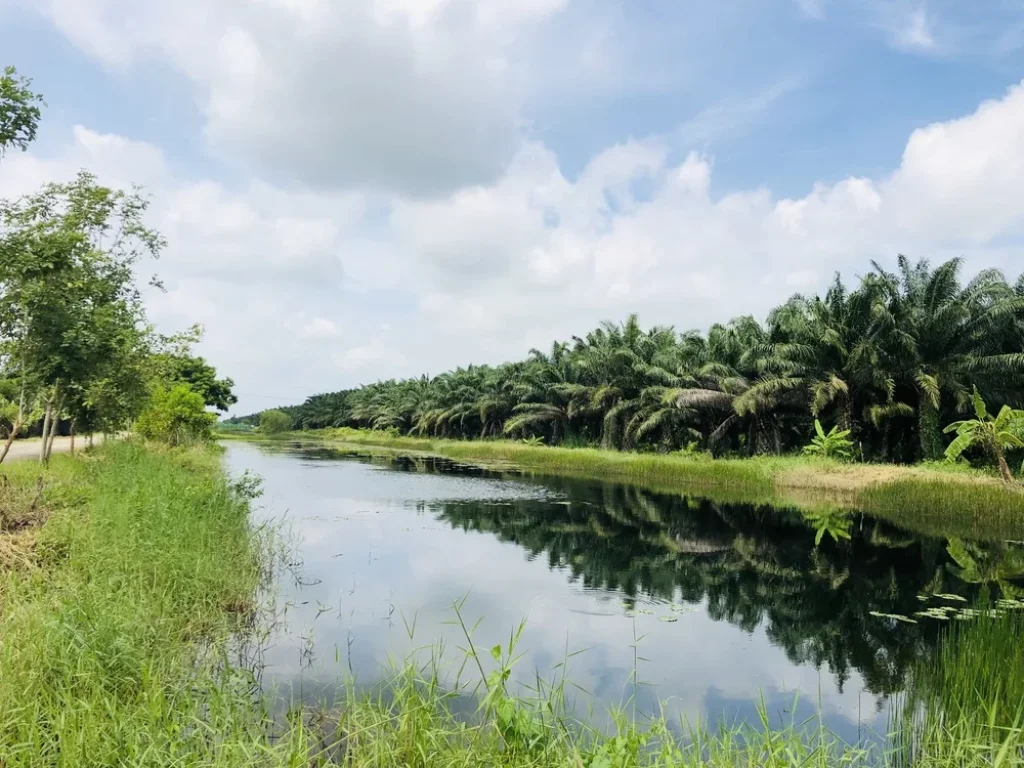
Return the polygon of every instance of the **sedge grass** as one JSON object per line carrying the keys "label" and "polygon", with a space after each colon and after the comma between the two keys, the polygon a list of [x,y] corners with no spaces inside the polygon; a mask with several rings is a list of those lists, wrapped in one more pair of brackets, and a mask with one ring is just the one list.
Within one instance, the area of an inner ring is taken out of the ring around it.
{"label": "sedge grass", "polygon": [[897,724],[902,763],[916,766],[1016,766],[1024,763],[1024,601],[1003,599],[992,603],[985,603],[975,608],[976,617],[965,621],[953,621],[935,651],[917,662],[899,715],[903,721]]}

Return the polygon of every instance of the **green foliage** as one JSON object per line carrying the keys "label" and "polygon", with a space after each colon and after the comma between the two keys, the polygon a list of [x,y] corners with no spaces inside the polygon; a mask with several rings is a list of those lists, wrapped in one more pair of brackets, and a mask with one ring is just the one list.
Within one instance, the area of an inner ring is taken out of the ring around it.
{"label": "green foliage", "polygon": [[808,455],[814,455],[826,458],[848,459],[852,457],[853,442],[849,438],[850,430],[842,430],[836,425],[826,434],[819,420],[815,418],[814,425],[816,433],[811,443],[803,448],[803,452]]}
{"label": "green foliage", "polygon": [[[248,524],[247,487],[232,487],[222,473],[215,453],[149,450],[123,441],[110,441],[88,462],[57,456],[46,476],[46,502],[58,510],[39,534],[38,550],[46,567],[29,571],[0,570],[0,621],[4,628],[0,651],[0,748],[6,768],[61,766],[164,765],[256,765],[232,756],[240,745],[254,745],[262,721],[248,697],[237,694],[243,671],[223,669],[220,661],[254,597],[264,556]],[[39,469],[15,462],[7,471],[13,485],[34,491]],[[205,643],[211,653],[201,654],[196,642]]]}
{"label": "green foliage", "polygon": [[29,144],[35,139],[41,112],[42,97],[31,90],[31,79],[19,76],[14,66],[6,66],[0,75],[0,159],[9,148],[26,150]]}
{"label": "green foliage", "polygon": [[[349,427],[380,431],[391,428],[404,436],[462,439],[542,437],[547,445],[599,445],[605,448],[673,453],[697,441],[699,450],[717,455],[776,455],[797,450],[816,419],[837,425],[828,449],[838,456],[854,452],[867,461],[908,462],[939,459],[945,447],[941,429],[969,401],[972,387],[1012,407],[1024,407],[1024,292],[996,270],[986,270],[964,285],[960,282],[961,260],[955,259],[933,267],[925,260],[914,264],[901,255],[892,274],[876,264],[853,290],[837,278],[822,297],[795,297],[770,313],[765,323],[748,316],[712,326],[707,333],[677,332],[671,327],[642,328],[635,315],[620,324],[605,323],[583,336],[531,352],[527,359],[492,367],[471,365],[435,376],[383,381],[353,390],[313,396],[297,409],[296,423],[300,428]],[[836,437],[844,432],[849,445]]]}
{"label": "green foliage", "polygon": [[287,414],[280,410],[267,410],[260,414],[258,429],[262,434],[279,434],[292,430],[292,420]]}
{"label": "green foliage", "polygon": [[217,416],[206,411],[203,397],[182,383],[169,390],[159,388],[153,393],[149,404],[140,415],[136,424],[136,432],[146,439],[158,441],[173,445],[185,445],[209,440]]}
{"label": "green foliage", "polygon": [[54,424],[62,414],[86,427],[113,431],[126,425],[140,410],[147,396],[145,366],[149,354],[148,331],[133,269],[143,255],[155,257],[164,245],[161,237],[142,223],[148,203],[136,192],[127,193],[99,186],[92,175],[84,171],[71,183],[45,185],[41,191],[13,202],[0,202],[0,355],[4,375],[17,378],[29,401],[38,399],[44,406],[44,425]]}
{"label": "green foliage", "polygon": [[976,415],[975,419],[957,421],[947,426],[944,431],[948,434],[956,432],[956,436],[944,452],[948,461],[955,461],[967,450],[974,446],[980,446],[996,460],[1005,481],[1014,480],[1005,459],[1005,451],[1024,447],[1024,410],[1013,409],[1004,405],[996,416],[990,415],[983,399],[975,386],[972,401]]}
{"label": "green foliage", "polygon": [[538,447],[544,445],[544,437],[535,435],[525,438],[524,437],[521,441],[524,445]]}

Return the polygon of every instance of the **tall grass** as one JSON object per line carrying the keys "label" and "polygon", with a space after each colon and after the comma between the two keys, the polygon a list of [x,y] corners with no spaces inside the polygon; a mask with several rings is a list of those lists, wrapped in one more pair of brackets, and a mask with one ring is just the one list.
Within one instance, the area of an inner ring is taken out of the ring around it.
{"label": "tall grass", "polygon": [[[53,515],[36,538],[31,565],[0,573],[0,762],[3,766],[234,765],[238,744],[251,745],[261,719],[245,693],[245,677],[226,669],[220,658],[232,633],[246,617],[262,572],[258,542],[247,521],[247,501],[222,477],[216,454],[195,451],[155,453],[131,444],[120,443],[102,447],[99,457],[86,460],[56,456],[44,479],[45,501]],[[18,463],[7,470],[14,485],[34,484],[37,467]]]}
{"label": "tall grass", "polygon": [[916,664],[897,726],[902,749],[899,756],[904,764],[919,766],[1015,766],[1024,764],[1024,613],[1024,603],[999,601],[992,608],[985,604],[977,608],[979,616],[971,620],[953,622],[936,651]]}

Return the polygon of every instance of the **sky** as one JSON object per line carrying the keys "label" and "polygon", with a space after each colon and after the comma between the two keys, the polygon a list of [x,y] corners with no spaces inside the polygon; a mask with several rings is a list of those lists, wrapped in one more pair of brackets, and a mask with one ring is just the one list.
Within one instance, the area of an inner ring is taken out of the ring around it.
{"label": "sky", "polygon": [[851,283],[875,261],[892,266],[898,252],[935,261],[963,255],[966,275],[988,266],[1024,273],[1024,0],[736,0],[175,0],[0,0],[0,64],[15,64],[47,99],[43,128],[29,153],[8,154],[0,168],[0,196],[13,197],[88,167],[108,186],[142,185],[151,200],[149,220],[169,241],[161,260],[139,269],[160,275],[166,290],[147,295],[150,319],[166,334],[200,322],[207,331],[199,351],[236,384],[238,414],[301,401],[309,394],[477,363],[501,363],[636,311],[642,323],[701,329],[746,312],[759,317],[792,294],[822,291],[838,271]]}

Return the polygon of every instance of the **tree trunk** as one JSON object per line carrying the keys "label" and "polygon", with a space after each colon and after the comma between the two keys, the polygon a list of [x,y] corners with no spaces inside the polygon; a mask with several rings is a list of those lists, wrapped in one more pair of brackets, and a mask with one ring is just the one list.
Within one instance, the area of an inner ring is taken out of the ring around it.
{"label": "tree trunk", "polygon": [[11,431],[5,441],[4,447],[0,453],[0,463],[3,463],[11,448],[14,441],[22,426],[22,415],[19,413],[18,417],[12,425]]}
{"label": "tree trunk", "polygon": [[919,404],[919,429],[923,460],[938,460],[942,457],[943,451],[941,432],[939,422],[939,410],[922,394]]}
{"label": "tree trunk", "polygon": [[1013,483],[1015,479],[1010,469],[1003,453],[1001,450],[996,450],[996,456],[1002,478],[1007,483]]}
{"label": "tree trunk", "polygon": [[54,410],[51,418],[50,433],[48,439],[44,432],[45,457],[44,461],[48,462],[50,458],[55,437],[59,427],[59,415],[63,406],[64,398],[62,397]]}
{"label": "tree trunk", "polygon": [[73,419],[70,426],[70,454],[73,456],[75,452],[75,424]]}
{"label": "tree trunk", "polygon": [[60,411],[56,412],[51,420],[50,431],[48,438],[44,438],[45,446],[45,461],[48,462],[51,456],[54,441],[59,425],[59,416],[56,414]]}
{"label": "tree trunk", "polygon": [[40,449],[40,462],[43,463],[47,460],[46,446],[47,448],[47,438],[50,427],[51,417],[53,406],[52,401],[47,401],[44,412],[44,416]]}
{"label": "tree trunk", "polygon": [[93,433],[90,432],[88,436],[88,446],[91,450],[94,444],[94,437]]}

